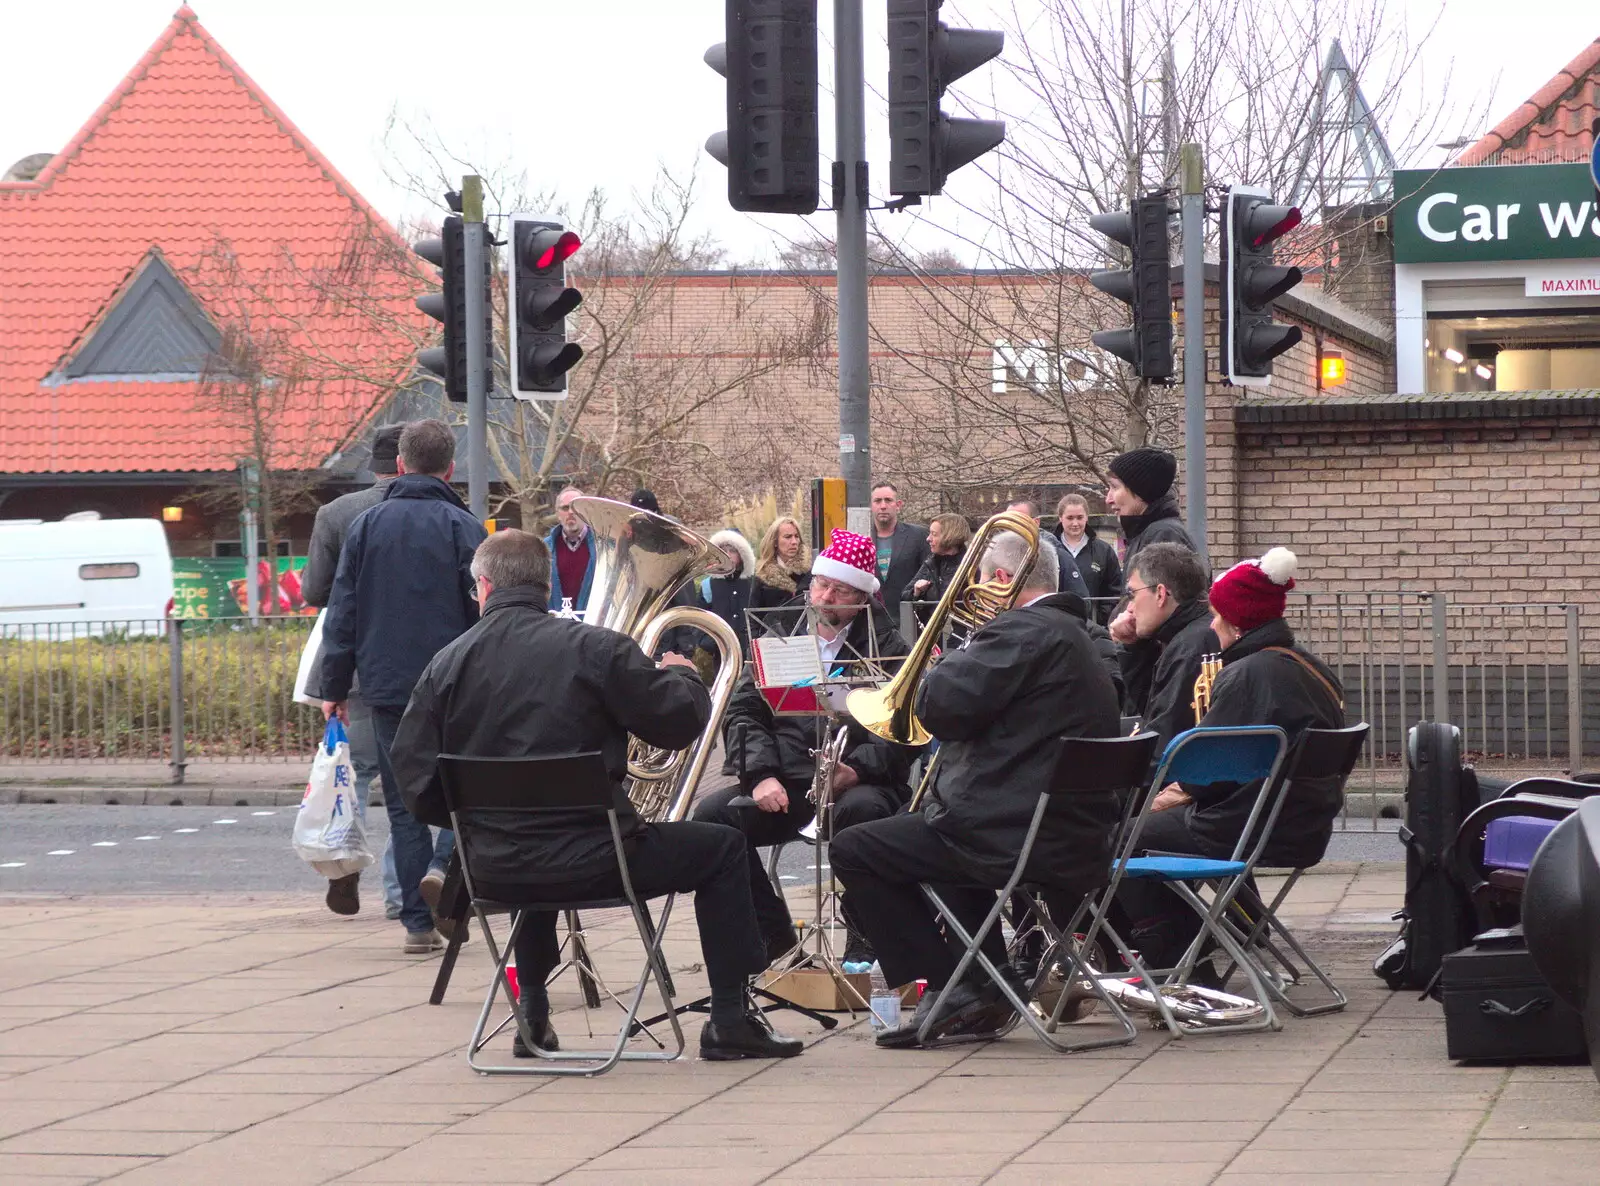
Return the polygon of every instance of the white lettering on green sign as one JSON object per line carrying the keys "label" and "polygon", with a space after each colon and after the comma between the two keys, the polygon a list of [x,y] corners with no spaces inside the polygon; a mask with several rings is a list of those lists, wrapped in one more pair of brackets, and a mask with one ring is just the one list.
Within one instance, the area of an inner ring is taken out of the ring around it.
{"label": "white lettering on green sign", "polygon": [[1600,258],[1600,199],[1584,165],[1534,165],[1449,168],[1431,171],[1398,171],[1395,176],[1395,260],[1399,263],[1582,259]]}

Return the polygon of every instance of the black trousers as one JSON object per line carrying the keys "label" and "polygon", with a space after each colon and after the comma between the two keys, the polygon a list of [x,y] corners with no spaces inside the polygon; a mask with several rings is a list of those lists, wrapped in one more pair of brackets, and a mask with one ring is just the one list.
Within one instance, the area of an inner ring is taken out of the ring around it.
{"label": "black trousers", "polygon": [[[743,793],[737,784],[708,793],[695,807],[694,820],[738,828],[746,838],[750,885],[763,939],[776,940],[789,936],[793,924],[787,907],[763,869],[758,848],[794,841],[815,816],[814,805],[805,797],[809,786],[784,783],[790,804],[786,812],[765,812],[752,806],[734,807],[728,801]],[[902,800],[894,789],[871,784],[859,784],[838,795],[833,810],[834,836],[867,822],[886,819],[901,810]]]}
{"label": "black trousers", "polygon": [[[693,892],[702,951],[713,992],[741,993],[746,978],[765,969],[767,962],[751,899],[744,837],[736,829],[686,821],[645,825],[635,839],[627,863],[635,893],[642,901],[674,892]],[[517,938],[516,955],[520,984],[542,985],[559,961],[555,912],[541,911],[530,915]],[[506,902],[564,900],[621,896],[621,875],[614,869],[588,879],[555,885],[477,886],[480,895]]]}
{"label": "black trousers", "polygon": [[[898,986],[923,977],[932,988],[943,988],[953,974],[963,948],[942,932],[935,913],[916,884],[929,881],[970,933],[975,932],[996,902],[996,890],[978,888],[955,854],[921,814],[906,814],[862,824],[837,834],[829,853],[833,870],[846,887],[854,915],[874,947],[888,983]],[[984,940],[983,950],[997,966],[1006,960],[1004,941],[998,924]]]}
{"label": "black trousers", "polygon": [[[1160,881],[1125,878],[1118,888],[1112,919],[1149,967],[1170,967],[1176,964],[1201,928],[1202,919],[1170,888]],[[1180,807],[1150,814],[1138,839],[1142,853],[1161,852],[1187,854],[1216,859],[1230,859],[1232,850],[1222,851],[1196,837],[1189,827],[1187,811]]]}

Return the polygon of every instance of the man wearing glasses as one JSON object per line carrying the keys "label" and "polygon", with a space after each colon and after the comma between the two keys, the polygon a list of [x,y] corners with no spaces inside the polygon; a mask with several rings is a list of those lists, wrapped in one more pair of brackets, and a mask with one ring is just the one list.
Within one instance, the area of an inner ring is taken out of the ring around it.
{"label": "man wearing glasses", "polygon": [[1156,648],[1157,656],[1147,695],[1137,704],[1130,698],[1126,714],[1142,717],[1145,728],[1159,734],[1158,755],[1175,735],[1196,725],[1192,704],[1194,684],[1204,656],[1219,653],[1221,646],[1211,627],[1211,612],[1206,597],[1209,580],[1197,553],[1178,543],[1158,543],[1139,551],[1126,577],[1127,613],[1132,616],[1137,639]]}

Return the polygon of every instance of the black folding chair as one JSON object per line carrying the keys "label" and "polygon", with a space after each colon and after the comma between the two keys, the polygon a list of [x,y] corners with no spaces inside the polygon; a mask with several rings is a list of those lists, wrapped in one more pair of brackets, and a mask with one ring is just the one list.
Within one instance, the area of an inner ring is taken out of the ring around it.
{"label": "black folding chair", "polygon": [[[1063,738],[1051,784],[1042,789],[1015,866],[982,925],[971,935],[929,882],[919,886],[947,929],[966,947],[949,984],[959,983],[975,959],[1003,993],[1024,1023],[1053,1051],[1068,1053],[1130,1044],[1137,1038],[1137,1030],[1123,1009],[1104,990],[1096,970],[1087,963],[1086,953],[1092,950],[1101,920],[1098,915],[1081,945],[1073,941],[1052,923],[1038,896],[1042,887],[1054,885],[1035,871],[1027,880],[1033,915],[1052,940],[1035,981],[1035,991],[1053,962],[1062,961],[1066,984],[1084,982],[1117,1020],[1121,1033],[1073,1042],[1062,1041],[1056,1034],[1069,993],[1063,990],[1050,1017],[1037,1015],[980,947],[1000,919],[1014,892],[1023,881],[1036,839],[1045,819],[1064,814],[1074,795],[1118,793],[1133,801],[1143,786],[1158,738],[1154,733],[1134,737],[1109,739]],[[918,1034],[925,1045],[941,1014],[937,1000]],[[1078,892],[1085,903],[1093,898],[1094,890],[1056,886]],[[1108,837],[1118,825],[1108,820]]]}
{"label": "black folding chair", "polygon": [[[614,801],[614,788],[598,751],[564,756],[532,758],[491,758],[444,754],[439,757],[445,799],[462,856],[462,872],[473,914],[477,917],[496,970],[468,1046],[468,1065],[481,1074],[599,1075],[622,1061],[668,1061],[682,1056],[686,1041],[673,1007],[660,948],[675,896],[667,894],[656,926],[634,891]],[[517,1003],[517,995],[506,973],[519,933],[533,911],[560,912],[611,908],[627,908],[633,915],[646,958],[612,1047],[608,1050],[546,1051],[539,1047]],[[536,900],[508,902],[482,897],[477,891],[471,830],[462,828],[462,814],[522,817],[534,824],[556,812],[564,813],[568,822],[573,812],[587,812],[609,824],[622,892],[618,897],[574,899],[554,891]],[[476,1056],[505,1023],[485,1037],[497,991],[503,991],[522,1040],[537,1060],[527,1065],[482,1064]],[[626,1050],[647,986],[654,977],[676,1040],[676,1049]],[[491,913],[512,913],[513,920],[503,953],[496,944],[488,919]]]}
{"label": "black folding chair", "polygon": [[[1244,948],[1254,956],[1268,991],[1296,1017],[1305,1017],[1340,1011],[1348,1004],[1347,997],[1306,951],[1276,913],[1307,868],[1294,868],[1269,905],[1246,884],[1224,918]],[[1307,729],[1300,735],[1287,758],[1282,775],[1284,786],[1268,826],[1269,830],[1283,804],[1294,795],[1296,782],[1337,777],[1342,790],[1360,755],[1371,727],[1366,722],[1338,730]],[[1275,946],[1275,941],[1285,945],[1327,992],[1331,1000],[1311,1006],[1302,1005],[1288,998],[1287,987],[1301,983],[1300,969]],[[1232,971],[1232,966],[1223,975],[1224,986]],[[1269,956],[1278,970],[1265,963]]]}

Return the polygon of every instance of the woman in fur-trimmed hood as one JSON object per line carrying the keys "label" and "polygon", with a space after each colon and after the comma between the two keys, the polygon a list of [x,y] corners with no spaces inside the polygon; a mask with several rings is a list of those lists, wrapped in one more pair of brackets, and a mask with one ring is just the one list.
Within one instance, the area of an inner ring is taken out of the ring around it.
{"label": "woman in fur-trimmed hood", "polygon": [[712,576],[704,578],[699,582],[701,605],[715,614],[730,626],[739,638],[743,654],[748,658],[749,636],[744,612],[750,604],[756,569],[755,553],[748,541],[738,530],[726,529],[713,534],[709,540],[738,562],[737,570],[726,576]]}

